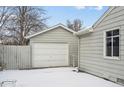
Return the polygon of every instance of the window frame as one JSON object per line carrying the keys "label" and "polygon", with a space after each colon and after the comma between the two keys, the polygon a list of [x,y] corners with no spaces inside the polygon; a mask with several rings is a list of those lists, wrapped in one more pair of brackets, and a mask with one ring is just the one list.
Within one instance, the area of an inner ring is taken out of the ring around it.
{"label": "window frame", "polygon": [[[106,32],[105,30],[103,35],[105,35],[102,37],[104,38],[103,41],[104,39],[103,43],[104,41],[103,45],[104,47],[103,51],[104,49],[103,54],[105,59],[113,59],[120,60],[120,27],[116,27],[116,28],[106,30]],[[113,36],[111,36],[112,42],[112,53],[111,51],[112,55],[113,56],[107,56],[106,52],[107,48],[106,43],[106,37],[107,39],[106,33],[110,31],[114,31],[112,30],[119,30],[119,35]],[[119,56],[118,57],[114,56],[113,55],[113,38],[115,37],[119,37]]]}

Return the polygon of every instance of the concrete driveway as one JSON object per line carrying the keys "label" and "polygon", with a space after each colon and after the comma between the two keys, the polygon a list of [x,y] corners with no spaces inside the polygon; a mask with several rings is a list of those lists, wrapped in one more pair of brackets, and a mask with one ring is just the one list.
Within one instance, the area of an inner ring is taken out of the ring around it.
{"label": "concrete driveway", "polygon": [[[73,71],[75,69],[71,67],[60,67],[58,68],[49,68],[41,69],[25,70],[8,70],[0,72],[0,81],[11,81],[9,82],[4,82],[6,83],[2,85],[4,86],[8,86],[25,87],[119,87],[120,85],[107,81],[101,78],[99,78],[89,74],[81,72],[78,73]],[[15,82],[12,82],[13,81]]]}

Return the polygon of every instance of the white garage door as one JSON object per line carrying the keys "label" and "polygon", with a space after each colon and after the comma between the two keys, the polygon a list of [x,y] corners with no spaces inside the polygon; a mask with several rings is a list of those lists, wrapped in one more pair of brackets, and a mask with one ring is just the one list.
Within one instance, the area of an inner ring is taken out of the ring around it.
{"label": "white garage door", "polygon": [[32,66],[35,67],[45,67],[60,66],[67,66],[69,65],[68,60],[68,44],[62,44],[46,43],[33,43],[32,46]]}

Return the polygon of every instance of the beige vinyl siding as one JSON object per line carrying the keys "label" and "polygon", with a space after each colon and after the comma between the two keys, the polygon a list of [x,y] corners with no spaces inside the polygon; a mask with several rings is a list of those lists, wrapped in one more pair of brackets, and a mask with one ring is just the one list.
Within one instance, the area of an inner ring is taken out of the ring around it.
{"label": "beige vinyl siding", "polygon": [[[93,33],[85,34],[87,35],[82,35],[80,38],[80,70],[81,70],[97,75],[101,77],[104,77],[114,81],[118,78],[124,79],[124,7],[116,7],[106,16],[108,17],[104,18],[102,22],[95,28]],[[103,52],[104,52],[104,33],[105,31],[109,31],[109,29],[114,29],[115,27],[119,28],[120,32],[120,56],[118,60],[112,59],[110,59],[104,58]]]}
{"label": "beige vinyl siding", "polygon": [[57,27],[59,28],[56,28],[52,30],[36,36],[30,39],[30,45],[34,42],[49,43],[62,43],[69,44],[69,55],[70,59],[69,57],[70,61],[68,62],[70,62],[70,66],[72,66],[73,62],[74,59],[75,62],[77,67],[78,59],[78,37],[74,35],[72,35],[74,34],[61,27]]}

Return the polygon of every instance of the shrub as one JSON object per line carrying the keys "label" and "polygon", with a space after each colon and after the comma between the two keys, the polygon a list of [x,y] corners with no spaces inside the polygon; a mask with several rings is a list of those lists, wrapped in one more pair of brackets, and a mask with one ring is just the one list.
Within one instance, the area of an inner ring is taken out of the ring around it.
{"label": "shrub", "polygon": [[0,63],[0,71],[6,68],[6,64],[4,64]]}

